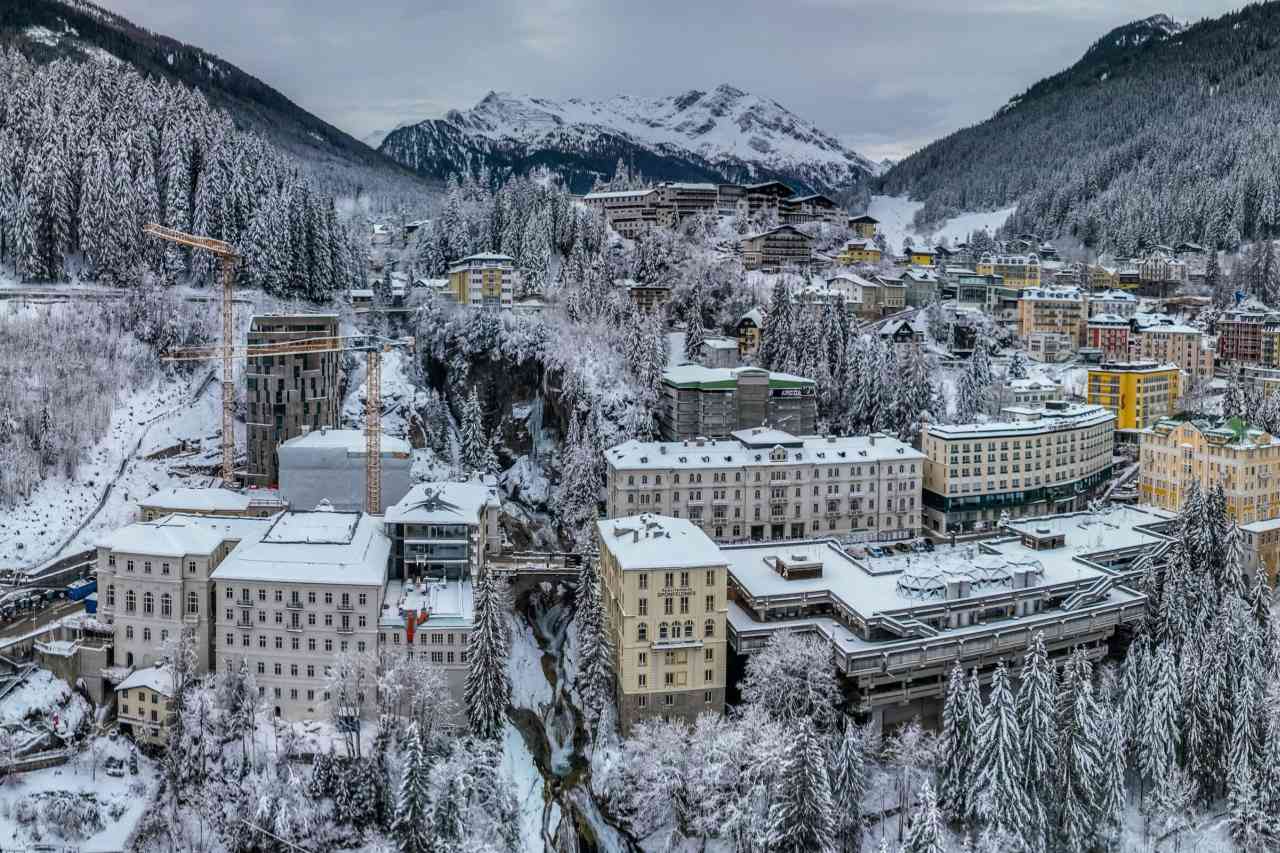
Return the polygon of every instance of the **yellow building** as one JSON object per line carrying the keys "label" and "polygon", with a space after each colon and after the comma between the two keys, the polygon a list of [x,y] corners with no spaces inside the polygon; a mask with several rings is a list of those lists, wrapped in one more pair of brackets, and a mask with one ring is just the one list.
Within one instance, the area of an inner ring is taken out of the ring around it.
{"label": "yellow building", "polygon": [[927,267],[931,267],[934,265],[936,254],[932,249],[925,247],[918,248],[914,247],[905,253],[909,265]]}
{"label": "yellow building", "polygon": [[625,734],[640,720],[660,718],[680,719],[693,723],[701,712],[724,712],[727,654],[727,563],[718,546],[690,520],[649,514],[598,521],[599,567],[607,623],[616,655],[617,693],[620,726]]}
{"label": "yellow building", "polygon": [[1132,362],[1128,363],[1104,363],[1088,371],[1087,402],[1103,406],[1116,413],[1116,430],[1142,430],[1176,413],[1181,394],[1181,372],[1175,364],[1150,362]]}
{"label": "yellow building", "polygon": [[515,281],[514,258],[499,254],[476,254],[455,261],[448,271],[448,286],[446,292],[458,305],[475,306],[505,310],[511,310],[514,300]]}
{"label": "yellow building", "polygon": [[[1265,522],[1280,516],[1280,439],[1235,418],[1223,422],[1165,419],[1141,431],[1139,497],[1142,502],[1172,511],[1179,511],[1192,484],[1207,492],[1219,485],[1224,489],[1229,517],[1242,525]],[[1276,543],[1270,529],[1254,531],[1257,547],[1274,549]],[[1267,570],[1275,571],[1273,553]]]}
{"label": "yellow building", "polygon": [[1078,346],[1083,339],[1087,320],[1087,303],[1079,290],[1072,288],[1032,288],[1021,293],[1018,304],[1019,320],[1019,336],[1028,341],[1033,335],[1044,334],[1065,335],[1073,346]]}
{"label": "yellow building", "polygon": [[758,307],[748,312],[738,322],[736,329],[740,358],[746,358],[752,356],[758,351],[762,341],[762,334],[764,323],[764,312],[762,308]]}
{"label": "yellow building", "polygon": [[1041,264],[1038,256],[1034,254],[1020,255],[1008,255],[986,254],[979,259],[974,271],[979,275],[999,275],[1003,277],[1005,287],[1018,289],[1025,288],[1038,288],[1041,283]]}
{"label": "yellow building", "polygon": [[882,259],[882,252],[870,238],[860,238],[847,242],[837,257],[839,263],[846,266],[858,263],[879,263]]}
{"label": "yellow building", "polygon": [[877,232],[878,220],[868,215],[864,214],[859,216],[849,218],[848,223],[850,228],[857,237],[869,239],[874,238]]}

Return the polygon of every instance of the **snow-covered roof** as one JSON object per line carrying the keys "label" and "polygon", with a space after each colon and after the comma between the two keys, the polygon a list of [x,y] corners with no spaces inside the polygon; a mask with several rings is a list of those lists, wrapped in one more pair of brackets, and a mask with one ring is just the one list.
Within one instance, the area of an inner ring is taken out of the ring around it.
{"label": "snow-covered roof", "polygon": [[[747,372],[762,373],[764,369],[751,367],[711,368],[695,363],[684,363],[665,369],[662,374],[662,382],[680,386],[708,386],[727,387],[736,386],[740,374]],[[790,374],[769,371],[769,387],[811,387],[815,384],[813,380]]]}
{"label": "snow-covered roof", "polygon": [[881,461],[915,462],[926,458],[919,451],[893,438],[881,434],[848,437],[796,436],[777,429],[758,428],[734,432],[734,438],[704,441],[643,442],[631,439],[606,451],[606,464],[616,469],[720,468],[777,465],[862,463]]}
{"label": "snow-covered roof", "polygon": [[739,321],[739,324],[745,320],[750,320],[758,327],[762,328],[764,324],[764,313],[761,307],[756,307],[747,312]]}
{"label": "snow-covered roof", "polygon": [[591,192],[583,196],[583,200],[602,200],[626,198],[640,198],[655,192],[655,189],[642,189],[640,190],[627,190],[611,191]]}
{"label": "snow-covered roof", "polygon": [[[292,448],[337,449],[344,450],[350,455],[364,456],[366,452],[366,437],[363,430],[353,429],[315,429],[281,443],[280,448]],[[412,445],[403,439],[383,434],[380,438],[381,455],[395,454],[412,455]]]}
{"label": "snow-covered roof", "polygon": [[804,232],[790,225],[780,225],[769,229],[752,234],[745,235],[739,239],[740,243],[783,232],[789,232],[794,233],[808,240],[813,240],[810,236]]}
{"label": "snow-covered roof", "polygon": [[472,262],[486,262],[513,263],[514,259],[510,256],[504,254],[494,253],[477,253],[455,260],[450,266],[455,267]]}
{"label": "snow-covered roof", "polygon": [[382,585],[386,576],[387,562],[391,544],[381,520],[363,513],[314,512],[289,512],[276,516],[270,528],[259,542],[241,544],[213,571],[212,580],[219,581],[284,582],[357,586]]}
{"label": "snow-covered roof", "polygon": [[1019,379],[1005,380],[1005,384],[1012,390],[1026,390],[1057,389],[1061,389],[1061,383],[1054,380],[1042,378],[1023,378]]}
{"label": "snow-covered roof", "polygon": [[1248,524],[1241,525],[1241,529],[1251,533],[1262,533],[1280,530],[1280,517],[1253,522]]}
{"label": "snow-covered roof", "polygon": [[404,628],[406,614],[415,613],[420,616],[425,613],[427,620],[418,622],[418,630],[470,627],[474,621],[474,603],[472,582],[468,580],[423,581],[418,582],[394,580],[388,580],[384,594],[382,614],[379,620],[379,626]]}
{"label": "snow-covered roof", "polygon": [[1118,315],[1105,313],[1092,316],[1088,321],[1089,325],[1129,325],[1129,321],[1125,318]]}
{"label": "snow-covered roof", "polygon": [[622,570],[641,570],[722,566],[725,562],[720,549],[701,529],[685,519],[649,514],[597,521],[597,528],[601,544],[610,551]]}
{"label": "snow-covered roof", "polygon": [[702,182],[665,182],[661,185],[664,186],[680,189],[704,191],[718,191],[719,187],[718,183]]}
{"label": "snow-covered roof", "polygon": [[703,346],[710,349],[733,350],[738,350],[738,344],[736,340],[728,338],[718,337],[709,337],[704,339]]}
{"label": "snow-covered roof", "polygon": [[1192,334],[1199,335],[1203,334],[1203,330],[1185,324],[1177,323],[1155,323],[1157,324],[1140,325],[1139,331],[1143,333],[1159,333]]}
{"label": "snow-covered roof", "polygon": [[962,424],[927,424],[927,436],[949,440],[967,440],[982,437],[1036,435],[1068,429],[1078,429],[1115,421],[1115,414],[1103,406],[1090,404],[1064,404],[1053,408],[1023,409],[1019,407],[1010,407],[1006,410],[1030,418],[1025,420],[998,422]]}
{"label": "snow-covered roof", "polygon": [[221,488],[189,488],[183,487],[162,490],[140,500],[142,506],[170,510],[242,512],[247,510],[251,502],[250,494]]}
{"label": "snow-covered roof", "polygon": [[375,294],[373,289],[367,288],[353,288],[349,290],[349,298],[356,299],[362,298],[367,299],[372,299]]}
{"label": "snow-covered roof", "polygon": [[878,284],[867,279],[852,273],[839,273],[825,279],[829,286],[834,282],[842,281],[849,282],[860,287],[878,288]]}
{"label": "snow-covered roof", "polygon": [[1082,294],[1077,288],[1034,288],[1023,291],[1021,298],[1030,301],[1080,301],[1084,298]]}
{"label": "snow-covered roof", "polygon": [[146,688],[166,696],[172,696],[174,691],[172,670],[166,666],[153,666],[135,670],[116,686],[116,692],[136,688]]}
{"label": "snow-covered roof", "polygon": [[1137,297],[1133,294],[1125,291],[1113,290],[1106,290],[1095,293],[1090,296],[1090,301],[1127,302],[1137,303]]}
{"label": "snow-covered roof", "polygon": [[118,553],[176,557],[212,554],[225,541],[255,539],[263,533],[271,523],[271,519],[214,517],[172,514],[152,521],[135,522],[118,529],[99,540],[96,545]]}
{"label": "snow-covered roof", "polygon": [[424,483],[417,484],[396,504],[385,511],[384,519],[388,523],[422,524],[426,523],[445,524],[477,524],[482,510],[486,506],[497,506],[499,502],[496,481],[490,478]]}

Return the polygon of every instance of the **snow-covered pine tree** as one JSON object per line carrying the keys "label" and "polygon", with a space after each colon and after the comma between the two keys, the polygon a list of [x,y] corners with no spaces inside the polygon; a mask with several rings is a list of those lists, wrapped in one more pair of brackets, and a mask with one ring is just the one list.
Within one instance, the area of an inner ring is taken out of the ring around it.
{"label": "snow-covered pine tree", "polygon": [[1146,695],[1144,719],[1138,744],[1140,769],[1147,779],[1153,782],[1162,778],[1176,766],[1181,737],[1180,701],[1181,691],[1176,663],[1172,649],[1168,643],[1161,643],[1155,650]]}
{"label": "snow-covered pine tree", "polygon": [[613,684],[613,649],[607,626],[600,578],[596,576],[590,580],[590,596],[586,604],[585,619],[579,619],[579,668],[577,676],[578,687],[588,719],[595,726],[601,718],[602,712],[611,699]]}
{"label": "snow-covered pine tree", "polygon": [[705,341],[705,332],[702,326],[701,310],[698,306],[690,311],[684,342],[684,356],[687,361],[698,363],[702,356],[702,351]]}
{"label": "snow-covered pine tree", "polygon": [[843,733],[838,736],[831,751],[829,774],[830,784],[834,806],[834,827],[840,853],[860,853],[865,825],[862,812],[862,800],[865,795],[867,782],[863,739],[858,728],[850,721],[846,719]]}
{"label": "snow-covered pine tree", "polygon": [[941,750],[943,761],[940,771],[938,805],[947,820],[957,822],[967,819],[971,812],[970,804],[976,760],[975,742],[976,734],[971,727],[965,674],[957,659],[951,671],[942,717]]}
{"label": "snow-covered pine tree", "polygon": [[461,449],[461,461],[464,471],[470,474],[481,474],[487,469],[489,443],[484,430],[482,411],[476,386],[473,385],[462,407],[459,428],[459,442]]}
{"label": "snow-covered pine tree", "polygon": [[1125,781],[1127,768],[1124,725],[1120,709],[1102,710],[1101,735],[1102,739],[1100,759],[1102,764],[1103,786],[1098,799],[1100,816],[1103,825],[1100,833],[1108,849],[1117,849],[1121,835],[1126,799]]}
{"label": "snow-covered pine tree", "polygon": [[1042,632],[1037,632],[1024,656],[1016,705],[1021,736],[1021,753],[1025,766],[1024,772],[1031,819],[1024,837],[1032,850],[1046,850],[1054,806],[1054,768],[1056,757],[1057,723],[1054,706],[1056,686],[1055,669],[1049,660]]}
{"label": "snow-covered pine tree", "polygon": [[1069,710],[1059,726],[1059,777],[1060,839],[1063,847],[1071,853],[1084,853],[1091,848],[1100,826],[1100,800],[1105,787],[1106,776],[1102,758],[1099,711],[1092,695],[1092,686],[1087,676],[1082,678],[1077,667],[1076,676],[1063,679],[1063,684],[1068,686]]}
{"label": "snow-covered pine tree", "polygon": [[905,842],[901,849],[901,853],[945,853],[946,847],[942,816],[938,808],[932,785],[926,781],[920,792],[920,806],[917,810]]}
{"label": "snow-covered pine tree", "polygon": [[1015,350],[1008,363],[1006,374],[1006,379],[1024,379],[1028,378],[1028,372],[1025,357],[1021,350]]}
{"label": "snow-covered pine tree", "polygon": [[978,763],[973,783],[974,797],[978,813],[1000,834],[1028,840],[1028,833],[1035,828],[1031,803],[1028,795],[1022,751],[1023,736],[1020,730],[1013,693],[1009,686],[1007,668],[1002,661],[993,674],[990,696],[983,722],[976,736]]}
{"label": "snow-covered pine tree", "polygon": [[774,286],[770,303],[761,332],[761,342],[757,357],[760,366],[770,370],[780,370],[782,365],[789,363],[793,357],[792,313],[793,309],[789,290],[785,282],[780,277]]}
{"label": "snow-covered pine tree", "polygon": [[778,785],[769,812],[768,850],[778,853],[834,853],[836,826],[826,759],[821,742],[808,720],[800,720],[794,726],[792,739],[779,770]]}
{"label": "snow-covered pine tree", "polygon": [[469,665],[465,688],[465,698],[471,730],[478,738],[493,739],[500,737],[507,707],[510,703],[511,685],[506,667],[509,654],[507,634],[502,621],[505,616],[500,610],[491,573],[486,572],[474,581],[474,626],[470,634],[468,645]]}

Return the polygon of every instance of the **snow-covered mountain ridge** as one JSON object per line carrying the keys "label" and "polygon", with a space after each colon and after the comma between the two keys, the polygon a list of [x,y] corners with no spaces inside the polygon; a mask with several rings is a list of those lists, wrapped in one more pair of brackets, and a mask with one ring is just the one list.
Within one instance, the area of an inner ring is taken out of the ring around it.
{"label": "snow-covered mountain ridge", "polygon": [[561,170],[578,191],[588,187],[598,173],[609,178],[619,155],[634,169],[654,179],[785,179],[809,189],[835,193],[856,190],[879,172],[878,165],[841,144],[836,138],[772,100],[723,84],[709,92],[691,90],[675,96],[654,98],[619,95],[602,100],[571,99],[562,101],[492,91],[470,110],[448,112],[442,119],[431,119],[390,133],[380,150],[408,166],[436,178],[468,166],[521,171],[536,164]]}

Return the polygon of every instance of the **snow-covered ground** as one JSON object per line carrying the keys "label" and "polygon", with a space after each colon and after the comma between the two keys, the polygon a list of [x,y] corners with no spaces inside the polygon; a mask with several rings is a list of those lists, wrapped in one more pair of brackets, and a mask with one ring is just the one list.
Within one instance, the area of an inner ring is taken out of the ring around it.
{"label": "snow-covered ground", "polygon": [[[406,413],[414,398],[416,389],[408,374],[410,357],[398,350],[382,354],[380,388],[382,407],[381,425],[385,434],[409,439]],[[342,414],[342,425],[353,428],[363,428],[365,421],[367,390],[367,362],[362,353],[358,358],[358,366],[349,379],[347,396],[343,403]]]}
{"label": "snow-covered ground", "polygon": [[912,223],[913,216],[924,205],[905,196],[872,195],[868,211],[870,215],[879,220],[878,229],[885,237],[890,251],[900,251],[904,237],[911,235],[916,241],[931,236],[935,241],[945,236],[952,244],[964,240],[970,232],[984,229],[993,232],[1005,222],[1014,211],[1014,206],[994,211],[966,213],[945,221],[937,228],[925,235],[917,231]]}

